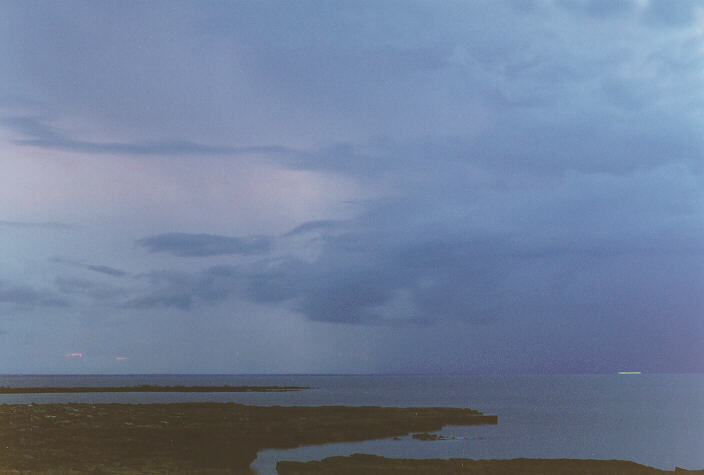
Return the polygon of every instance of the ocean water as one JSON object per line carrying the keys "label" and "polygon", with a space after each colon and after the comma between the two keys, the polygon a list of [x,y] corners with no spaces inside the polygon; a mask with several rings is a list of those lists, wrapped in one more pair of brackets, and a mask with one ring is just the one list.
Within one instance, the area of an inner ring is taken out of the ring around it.
{"label": "ocean water", "polygon": [[312,460],[334,455],[369,453],[393,457],[434,458],[466,457],[476,459],[530,457],[600,459],[622,459],[670,470],[677,466],[689,469],[704,468],[704,374],[645,374],[641,375],[513,375],[491,376],[443,375],[175,375],[0,376],[0,386],[108,386],[146,384],[177,385],[289,385],[312,386],[310,390],[285,393],[110,393],[0,395],[0,403],[103,402],[135,403],[204,401],[270,405],[333,405],[428,406],[468,407],[500,416],[496,426],[451,426],[437,432],[455,440],[417,441],[405,436],[398,442],[390,439],[303,447],[295,449],[262,451],[252,466],[259,474],[273,473],[276,460]]}

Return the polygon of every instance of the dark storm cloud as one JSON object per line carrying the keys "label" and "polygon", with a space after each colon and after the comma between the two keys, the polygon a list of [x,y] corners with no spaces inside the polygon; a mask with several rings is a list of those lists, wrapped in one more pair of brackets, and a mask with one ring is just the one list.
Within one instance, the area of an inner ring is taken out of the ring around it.
{"label": "dark storm cloud", "polygon": [[45,290],[38,290],[29,286],[21,284],[15,284],[4,281],[0,281],[0,304],[13,304],[25,307],[66,307],[69,305],[68,301],[60,297],[54,295],[51,291]]}
{"label": "dark storm cloud", "polygon": [[[319,247],[316,259],[287,258],[262,260],[237,267],[218,267],[191,274],[153,274],[149,292],[137,304],[183,308],[214,302],[236,295],[258,303],[285,305],[316,321],[366,325],[434,322],[451,319],[487,324],[519,318],[557,319],[561,315],[583,315],[590,310],[602,311],[606,302],[618,302],[627,318],[653,312],[643,309],[634,293],[639,285],[655,289],[653,295],[666,300],[668,293],[697,302],[692,289],[703,283],[704,229],[697,212],[702,195],[697,175],[681,164],[617,174],[584,172],[547,173],[548,177],[492,179],[468,189],[465,180],[453,176],[452,167],[427,173],[416,184],[408,184],[395,196],[368,203],[364,214],[350,221],[302,223],[283,239],[293,239],[308,232],[320,232],[314,243]],[[652,267],[652,262],[686,262],[690,265],[676,264],[692,284],[673,288],[672,282],[682,280],[671,272]],[[454,160],[436,149],[433,155],[439,160]],[[620,275],[619,280],[608,279],[607,275]],[[600,278],[609,285],[597,285]]]}
{"label": "dark storm cloud", "polygon": [[[425,322],[455,319],[480,323],[489,323],[516,318],[552,318],[560,314],[575,315],[617,298],[624,301],[624,309],[638,305],[627,296],[633,292],[627,278],[622,282],[610,282],[610,287],[587,285],[596,274],[615,272],[621,260],[640,260],[659,255],[662,262],[690,256],[701,262],[704,250],[695,238],[668,244],[669,239],[683,231],[662,230],[659,238],[649,238],[648,229],[634,230],[632,237],[615,234],[600,240],[593,236],[560,235],[557,217],[554,223],[536,222],[512,233],[495,232],[484,238],[461,237],[439,239],[432,226],[420,231],[412,240],[402,236],[401,232],[373,230],[367,235],[359,234],[329,241],[320,257],[314,262],[298,260],[284,261],[244,273],[245,297],[261,303],[286,302],[312,320],[353,324],[377,324],[389,321],[404,322]],[[672,279],[648,269],[641,269],[656,286],[659,279]],[[583,287],[584,291],[565,301],[565,286]],[[695,266],[685,273],[696,282],[702,283],[702,275]],[[690,226],[694,236],[702,235],[697,226]],[[405,301],[395,303],[400,295]]]}
{"label": "dark storm cloud", "polygon": [[136,242],[150,252],[166,252],[181,257],[200,257],[233,254],[249,255],[262,253],[268,251],[271,246],[271,239],[265,236],[234,237],[206,234],[166,233],[142,239]]}

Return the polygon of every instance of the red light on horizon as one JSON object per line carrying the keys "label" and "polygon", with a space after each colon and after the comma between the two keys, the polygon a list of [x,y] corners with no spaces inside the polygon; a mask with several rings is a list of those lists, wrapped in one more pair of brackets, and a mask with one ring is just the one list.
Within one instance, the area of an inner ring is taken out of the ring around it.
{"label": "red light on horizon", "polygon": [[73,353],[69,353],[64,356],[68,357],[83,357],[83,354],[79,352],[75,352]]}
{"label": "red light on horizon", "polygon": [[130,358],[122,356],[118,356],[114,358],[116,359],[114,360],[121,361],[127,360]]}

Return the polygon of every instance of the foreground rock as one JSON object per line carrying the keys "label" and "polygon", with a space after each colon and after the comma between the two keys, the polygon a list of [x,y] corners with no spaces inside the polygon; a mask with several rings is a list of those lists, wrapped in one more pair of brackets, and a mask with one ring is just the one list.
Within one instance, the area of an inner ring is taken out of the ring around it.
{"label": "foreground rock", "polygon": [[246,469],[256,457],[258,450],[266,448],[290,448],[304,445],[383,438],[418,432],[436,431],[447,425],[495,424],[498,419],[469,409],[439,408],[329,407],[279,407],[248,406],[231,403],[175,403],[168,404],[79,404],[0,405],[0,470],[53,471],[87,471],[132,473],[225,471]]}
{"label": "foreground rock", "polygon": [[613,460],[533,459],[491,460],[451,459],[427,459],[423,460],[407,459],[393,459],[373,455],[355,454],[347,457],[329,457],[321,461],[305,462],[294,462],[284,461],[277,463],[277,472],[281,475],[333,474],[337,475],[417,473],[421,474],[462,474],[507,475],[523,474],[528,475],[548,475],[552,474],[569,475],[607,475],[611,474],[638,475],[649,475],[673,473],[700,473],[704,474],[704,470],[696,471],[684,471],[680,469],[674,471],[665,471],[627,461]]}

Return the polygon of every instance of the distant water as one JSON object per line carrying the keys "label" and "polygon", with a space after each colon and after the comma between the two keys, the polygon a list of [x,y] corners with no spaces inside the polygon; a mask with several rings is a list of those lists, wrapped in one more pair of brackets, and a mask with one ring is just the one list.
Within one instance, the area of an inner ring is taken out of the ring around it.
{"label": "distant water", "polygon": [[170,402],[234,402],[263,405],[332,405],[431,406],[467,407],[500,416],[497,426],[447,427],[439,433],[456,440],[436,441],[416,441],[407,437],[400,441],[384,440],[305,447],[288,450],[262,451],[252,467],[262,474],[272,473],[276,460],[307,460],[354,453],[370,453],[394,457],[435,458],[463,457],[476,459],[529,457],[560,458],[624,459],[671,471],[676,466],[691,469],[704,468],[704,374],[643,374],[639,375],[535,375],[528,376],[402,375],[280,375],[276,376],[194,375],[0,376],[0,386],[110,386],[148,384],[169,385],[291,385],[310,386],[314,389],[299,392],[273,393],[131,393],[0,395],[0,403],[105,402],[141,403]]}

